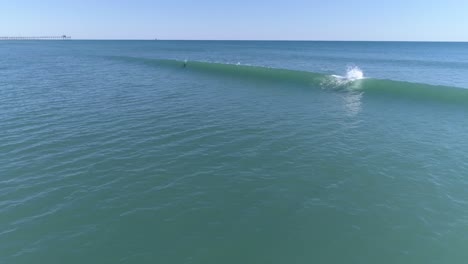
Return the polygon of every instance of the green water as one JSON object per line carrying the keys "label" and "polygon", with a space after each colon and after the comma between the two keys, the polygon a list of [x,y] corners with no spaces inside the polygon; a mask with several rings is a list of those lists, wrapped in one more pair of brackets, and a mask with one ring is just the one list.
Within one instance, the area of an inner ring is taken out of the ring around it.
{"label": "green water", "polygon": [[[468,256],[468,150],[467,131],[468,95],[467,91],[468,45],[462,43],[245,42],[84,41],[0,41],[0,256],[1,263],[466,263]],[[344,78],[347,66],[361,69],[367,79]]]}

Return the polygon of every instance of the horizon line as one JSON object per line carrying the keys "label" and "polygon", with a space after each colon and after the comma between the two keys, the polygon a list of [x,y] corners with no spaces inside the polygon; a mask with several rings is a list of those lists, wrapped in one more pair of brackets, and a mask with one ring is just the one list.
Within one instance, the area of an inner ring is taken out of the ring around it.
{"label": "horizon line", "polygon": [[249,41],[282,42],[280,41],[289,42],[287,41],[294,42],[417,42],[440,43],[468,43],[468,40],[349,40],[335,39],[337,40],[329,39],[275,39],[170,39],[148,38],[108,38],[104,39],[96,38],[71,38],[70,40],[75,40],[112,41]]}
{"label": "horizon line", "polygon": [[[172,39],[146,38],[73,38],[69,35],[60,35],[60,37],[66,36],[66,40],[79,40],[102,41],[247,41],[255,41],[259,42],[263,41],[268,42],[416,42],[439,43],[468,43],[468,40],[367,40],[363,39],[359,40],[333,39],[182,39],[176,38]],[[33,37],[11,36],[12,37],[5,36],[1,36],[0,40],[16,40],[13,38],[19,38],[26,40],[53,40],[51,39],[45,39],[45,37]],[[6,39],[11,38],[13,39]],[[30,38],[32,39],[25,39]]]}

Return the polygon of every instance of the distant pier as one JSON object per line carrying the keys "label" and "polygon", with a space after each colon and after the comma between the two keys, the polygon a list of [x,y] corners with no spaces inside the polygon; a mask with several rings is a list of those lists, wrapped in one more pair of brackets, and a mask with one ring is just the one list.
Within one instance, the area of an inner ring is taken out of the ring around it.
{"label": "distant pier", "polygon": [[62,35],[60,36],[0,36],[0,40],[64,40],[71,39],[71,37],[66,35]]}

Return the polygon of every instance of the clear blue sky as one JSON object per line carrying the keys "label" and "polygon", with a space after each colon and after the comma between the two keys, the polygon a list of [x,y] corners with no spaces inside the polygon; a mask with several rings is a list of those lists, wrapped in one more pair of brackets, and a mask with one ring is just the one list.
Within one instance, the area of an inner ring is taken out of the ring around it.
{"label": "clear blue sky", "polygon": [[230,1],[212,0],[0,0],[0,35],[54,35],[67,34],[76,39],[151,39],[157,37],[161,39],[256,39],[301,40],[381,40],[468,41],[468,0],[390,0],[386,1],[370,0],[249,0],[234,0]]}

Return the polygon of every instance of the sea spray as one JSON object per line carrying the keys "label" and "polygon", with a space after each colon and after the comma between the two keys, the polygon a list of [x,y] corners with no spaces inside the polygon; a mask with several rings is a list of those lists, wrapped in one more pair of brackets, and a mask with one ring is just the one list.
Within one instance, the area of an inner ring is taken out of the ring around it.
{"label": "sea spray", "polygon": [[364,74],[362,70],[357,66],[349,66],[347,69],[346,76],[344,77],[348,80],[357,80],[362,79],[364,78]]}

